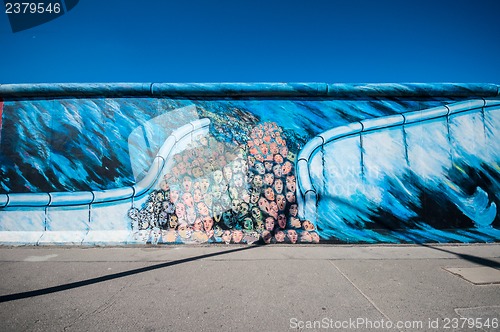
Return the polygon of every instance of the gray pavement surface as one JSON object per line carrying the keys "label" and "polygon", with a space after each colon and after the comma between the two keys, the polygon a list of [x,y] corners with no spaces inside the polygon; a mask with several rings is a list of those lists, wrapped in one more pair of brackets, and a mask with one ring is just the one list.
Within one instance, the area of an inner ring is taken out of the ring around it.
{"label": "gray pavement surface", "polygon": [[0,331],[302,331],[328,330],[351,331],[496,331],[500,330],[500,244],[476,244],[472,245],[388,245],[244,246],[231,245],[209,246],[108,247],[0,247]]}

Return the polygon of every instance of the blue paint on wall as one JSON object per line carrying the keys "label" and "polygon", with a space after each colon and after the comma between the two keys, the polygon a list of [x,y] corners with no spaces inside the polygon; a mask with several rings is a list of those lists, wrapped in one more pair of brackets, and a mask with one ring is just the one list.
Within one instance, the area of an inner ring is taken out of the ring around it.
{"label": "blue paint on wall", "polygon": [[[109,86],[100,93],[91,87],[51,86],[5,87],[0,139],[0,230],[10,232],[13,216],[24,215],[27,225],[45,223],[45,231],[57,231],[57,224],[43,208],[62,192],[78,194],[91,201],[65,213],[78,215],[84,236],[93,229],[113,230],[114,221],[106,221],[105,211],[96,216],[91,207],[98,191],[133,187],[148,175],[149,166],[162,159],[165,163],[148,195],[134,199],[133,189],[127,189],[129,216],[112,211],[111,218],[118,218],[121,230],[130,233],[130,241],[161,243],[220,242],[252,243],[260,238],[267,242],[315,242],[316,233],[325,241],[348,243],[490,242],[500,240],[499,193],[499,161],[498,130],[500,123],[495,87],[436,85],[432,86],[404,85],[347,86],[339,85],[256,85],[225,86],[192,85]],[[183,144],[177,137],[178,129],[198,119],[210,121],[208,132],[196,137],[186,132],[189,142]],[[306,160],[310,191],[303,191],[304,175],[298,168],[298,157],[313,142],[320,144]],[[328,133],[342,126],[357,129],[347,136],[327,142]],[[176,150],[158,159],[158,153],[172,134]],[[21,194],[41,196],[39,202],[23,207]],[[223,173],[223,182],[215,179],[218,172]],[[183,201],[172,198],[174,190]],[[187,176],[192,180],[189,186],[183,181]],[[261,212],[258,216],[251,215],[254,208]],[[42,193],[50,193],[46,202]],[[68,89],[78,98],[68,96]]]}

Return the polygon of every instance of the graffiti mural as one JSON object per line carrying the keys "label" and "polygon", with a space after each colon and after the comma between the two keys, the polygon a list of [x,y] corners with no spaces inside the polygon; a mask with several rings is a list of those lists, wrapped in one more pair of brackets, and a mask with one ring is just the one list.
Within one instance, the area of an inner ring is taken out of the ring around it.
{"label": "graffiti mural", "polygon": [[57,96],[57,92],[23,96],[4,88],[0,105],[0,242],[6,244],[79,244],[142,243],[161,244],[232,243],[236,244],[267,243],[411,243],[434,242],[491,242],[500,240],[499,194],[500,174],[499,160],[500,96],[488,86],[454,86],[432,85],[423,90],[411,86],[371,85],[377,93],[351,86],[336,93],[315,91],[305,96],[300,89],[290,92],[288,84],[273,94],[266,89],[256,90],[250,86],[249,92],[237,94],[221,88],[206,97],[202,88],[155,96],[152,87],[139,96],[91,95]]}
{"label": "graffiti mural", "polygon": [[151,192],[147,200],[140,209],[134,207],[130,209],[129,216],[144,237],[152,242],[176,243],[199,242],[252,243],[262,238],[265,243],[276,242],[319,242],[319,238],[312,223],[307,220],[300,220],[298,216],[298,205],[295,197],[296,181],[292,156],[283,137],[283,130],[275,123],[267,122],[255,126],[248,134],[244,134],[245,144],[230,144],[218,141],[213,137],[201,137],[189,145],[186,150],[174,156],[173,166],[163,177],[157,189]]}

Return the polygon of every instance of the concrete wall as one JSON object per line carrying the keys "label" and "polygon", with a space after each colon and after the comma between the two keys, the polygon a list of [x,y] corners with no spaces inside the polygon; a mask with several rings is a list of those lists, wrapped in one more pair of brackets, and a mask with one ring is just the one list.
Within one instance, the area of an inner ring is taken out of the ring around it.
{"label": "concrete wall", "polygon": [[283,243],[350,242],[491,242],[500,239],[498,207],[499,117],[498,86],[485,84],[387,84],[355,85],[313,84],[118,84],[0,85],[0,244],[83,244],[88,245],[142,243],[252,243],[256,241]]}

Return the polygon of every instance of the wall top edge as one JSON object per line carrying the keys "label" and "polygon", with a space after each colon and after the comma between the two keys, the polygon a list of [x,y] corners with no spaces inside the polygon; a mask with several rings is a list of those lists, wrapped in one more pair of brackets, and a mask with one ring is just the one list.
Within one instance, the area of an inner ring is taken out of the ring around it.
{"label": "wall top edge", "polygon": [[233,98],[243,97],[272,98],[314,97],[331,99],[341,98],[417,98],[462,97],[466,98],[479,97],[496,97],[500,95],[500,85],[485,83],[373,83],[366,84],[322,83],[38,83],[36,84],[0,84],[0,98],[5,99],[34,98],[52,98],[73,97],[77,98],[94,97],[169,97],[202,98],[206,97]]}

